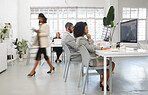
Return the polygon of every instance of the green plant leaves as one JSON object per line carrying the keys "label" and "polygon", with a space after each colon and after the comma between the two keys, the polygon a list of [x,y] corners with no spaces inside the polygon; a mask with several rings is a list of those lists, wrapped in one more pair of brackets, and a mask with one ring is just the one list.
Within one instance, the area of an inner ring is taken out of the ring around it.
{"label": "green plant leaves", "polygon": [[26,52],[27,48],[27,41],[23,39],[21,40],[23,41],[18,41],[18,38],[16,38],[15,42],[12,43],[17,47],[14,49],[17,49],[17,53],[19,54],[19,58],[22,58],[22,55]]}
{"label": "green plant leaves", "polygon": [[114,23],[115,22],[111,21],[111,27],[114,27]]}
{"label": "green plant leaves", "polygon": [[27,45],[27,41],[23,39],[22,40],[22,45],[24,52],[25,55],[26,53],[26,51],[28,47]]}
{"label": "green plant leaves", "polygon": [[2,32],[3,33],[5,34],[7,31],[7,29],[3,29]]}
{"label": "green plant leaves", "polygon": [[5,39],[4,35],[7,31],[7,29],[2,29],[0,35],[0,39],[4,39],[3,40]]}
{"label": "green plant leaves", "polygon": [[114,8],[115,7],[111,6],[108,12],[106,19],[106,26],[109,25],[111,25],[111,27],[114,27],[114,21],[113,23],[114,19]]}

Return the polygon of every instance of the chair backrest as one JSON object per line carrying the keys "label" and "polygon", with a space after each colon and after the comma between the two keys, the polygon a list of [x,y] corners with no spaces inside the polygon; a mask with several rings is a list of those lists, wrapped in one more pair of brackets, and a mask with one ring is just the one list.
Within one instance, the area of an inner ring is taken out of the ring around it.
{"label": "chair backrest", "polygon": [[82,64],[86,66],[89,64],[90,59],[90,55],[87,49],[83,44],[82,46],[79,47],[81,48],[79,48],[82,59]]}
{"label": "chair backrest", "polygon": [[31,48],[31,45],[28,41],[27,44],[28,48]]}
{"label": "chair backrest", "polygon": [[65,53],[68,60],[70,61],[70,51],[68,47],[66,47],[68,46],[64,44],[63,46],[64,50]]}

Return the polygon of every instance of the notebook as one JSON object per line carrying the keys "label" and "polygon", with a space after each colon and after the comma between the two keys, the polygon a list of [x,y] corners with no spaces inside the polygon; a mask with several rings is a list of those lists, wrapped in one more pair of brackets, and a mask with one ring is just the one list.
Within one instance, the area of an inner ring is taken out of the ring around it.
{"label": "notebook", "polygon": [[54,39],[54,44],[57,45],[61,45],[61,39]]}

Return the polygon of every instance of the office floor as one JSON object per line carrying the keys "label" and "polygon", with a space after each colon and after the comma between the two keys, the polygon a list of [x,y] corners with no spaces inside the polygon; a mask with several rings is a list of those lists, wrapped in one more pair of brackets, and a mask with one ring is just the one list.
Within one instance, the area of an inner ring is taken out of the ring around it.
{"label": "office floor", "polygon": [[[0,95],[82,95],[81,92],[81,88],[83,87],[77,88],[79,75],[79,69],[80,69],[78,64],[72,64],[70,67],[70,72],[68,78],[67,83],[64,82],[63,75],[64,64],[62,63],[58,64],[54,63],[54,67],[55,65],[56,71],[50,74],[45,73],[49,70],[49,66],[47,64],[43,64],[43,66],[38,66],[36,70],[36,76],[34,77],[27,77],[27,75],[30,71],[32,69],[34,60],[32,58],[32,60],[31,64],[27,65],[28,66],[25,65],[26,61],[25,59],[24,62],[20,62],[16,61],[12,66],[12,64],[8,64],[8,69],[4,72],[0,74]],[[148,62],[148,58],[144,58],[140,57],[142,58],[131,58],[127,60],[124,59],[126,58],[121,58],[116,60],[116,67],[113,76],[113,92],[112,94],[108,93],[108,95],[148,95],[148,64],[145,63]],[[98,75],[94,75],[89,77],[88,85],[86,88],[85,95],[103,95],[103,93],[100,88],[98,84],[99,82],[99,77]],[[125,60],[124,63],[121,61]]]}

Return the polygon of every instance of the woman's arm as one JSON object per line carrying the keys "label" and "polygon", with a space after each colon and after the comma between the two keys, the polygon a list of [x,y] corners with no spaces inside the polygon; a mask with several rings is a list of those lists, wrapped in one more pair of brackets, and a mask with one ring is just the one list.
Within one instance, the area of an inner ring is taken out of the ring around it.
{"label": "woman's arm", "polygon": [[55,38],[56,40],[56,38],[55,36],[52,41],[53,43]]}
{"label": "woman's arm", "polygon": [[41,28],[39,35],[40,37],[49,36],[49,27],[46,23],[46,25],[42,25]]}
{"label": "woman's arm", "polygon": [[89,52],[95,52],[96,49],[101,49],[101,47],[98,47],[94,46],[93,42],[92,44],[92,39],[87,40],[89,39],[80,39],[78,43],[79,46],[84,45],[87,49]]}

